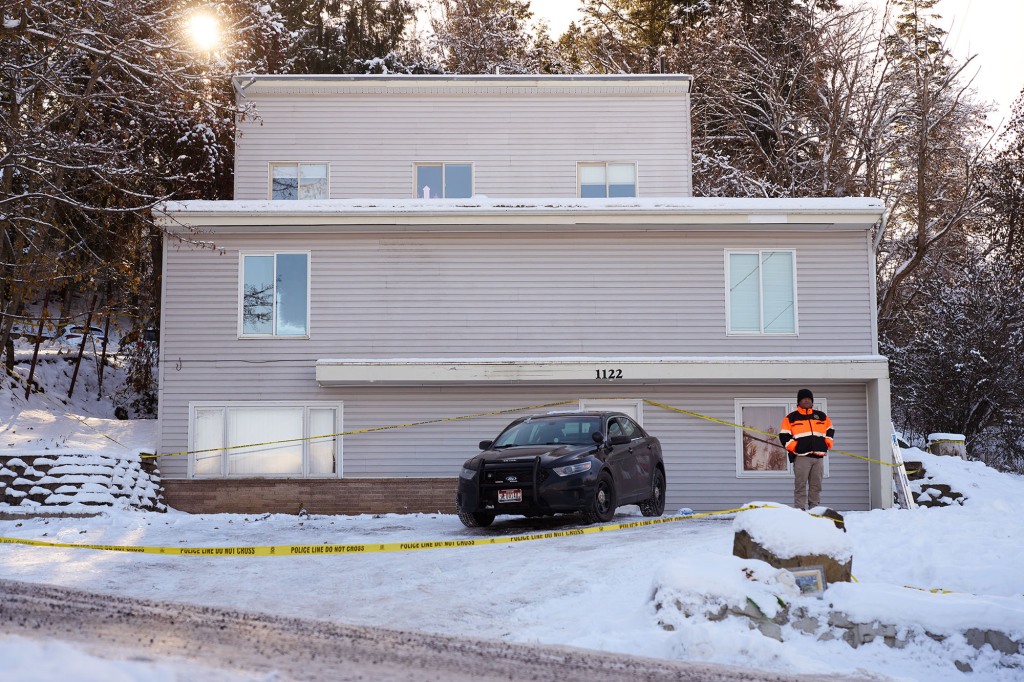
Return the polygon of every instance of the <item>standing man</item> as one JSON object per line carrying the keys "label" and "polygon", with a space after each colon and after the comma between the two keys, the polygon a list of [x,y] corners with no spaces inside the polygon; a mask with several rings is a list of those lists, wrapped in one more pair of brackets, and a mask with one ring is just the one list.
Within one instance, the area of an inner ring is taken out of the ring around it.
{"label": "standing man", "polygon": [[830,418],[822,411],[813,409],[814,401],[813,393],[807,389],[800,389],[797,395],[798,409],[786,415],[780,426],[779,437],[781,443],[789,453],[789,461],[793,465],[795,477],[794,494],[794,507],[803,510],[819,506],[824,466],[824,458],[833,446],[834,429]]}

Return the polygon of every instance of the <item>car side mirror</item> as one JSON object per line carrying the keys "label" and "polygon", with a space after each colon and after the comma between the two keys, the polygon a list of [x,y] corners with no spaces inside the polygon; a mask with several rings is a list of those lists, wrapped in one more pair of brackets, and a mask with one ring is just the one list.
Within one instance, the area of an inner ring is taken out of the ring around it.
{"label": "car side mirror", "polygon": [[631,440],[630,436],[626,435],[618,435],[610,437],[610,444],[614,446],[630,444]]}
{"label": "car side mirror", "polygon": [[595,443],[600,445],[604,443],[604,438],[605,438],[603,433],[599,431],[592,433],[592,438]]}
{"label": "car side mirror", "polygon": [[483,440],[479,442],[479,449],[483,451],[490,449],[493,444],[493,440]]}

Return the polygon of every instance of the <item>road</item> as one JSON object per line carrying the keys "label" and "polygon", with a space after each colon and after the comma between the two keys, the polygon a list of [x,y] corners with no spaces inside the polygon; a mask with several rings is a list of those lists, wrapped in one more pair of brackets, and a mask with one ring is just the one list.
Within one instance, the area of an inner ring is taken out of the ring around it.
{"label": "road", "polygon": [[622,680],[717,682],[805,682],[819,679],[837,682],[854,678],[779,675],[730,667],[653,659],[566,647],[528,645],[374,628],[177,603],[150,601],[0,579],[0,632],[38,639],[66,641],[85,647],[90,653],[108,658],[187,661],[218,669],[267,675],[276,680],[345,681],[366,680],[404,682],[469,682],[555,680],[562,682],[618,682]]}

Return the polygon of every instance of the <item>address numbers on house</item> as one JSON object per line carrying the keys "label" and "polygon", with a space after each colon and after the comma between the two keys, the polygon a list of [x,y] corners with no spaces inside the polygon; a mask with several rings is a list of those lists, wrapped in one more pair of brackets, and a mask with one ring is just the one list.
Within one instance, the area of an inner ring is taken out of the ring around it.
{"label": "address numbers on house", "polygon": [[623,370],[619,368],[609,368],[605,369],[596,369],[596,380],[614,380],[623,378]]}

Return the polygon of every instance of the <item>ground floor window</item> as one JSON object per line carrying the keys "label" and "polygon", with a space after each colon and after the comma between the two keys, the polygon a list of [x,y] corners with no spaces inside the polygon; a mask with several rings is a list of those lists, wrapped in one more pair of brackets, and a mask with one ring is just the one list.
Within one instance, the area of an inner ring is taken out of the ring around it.
{"label": "ground floor window", "polygon": [[342,414],[341,405],[336,403],[289,403],[196,403],[190,405],[190,471],[193,478],[266,476],[311,477],[337,477],[341,475],[341,438],[335,434],[341,432]]}
{"label": "ground floor window", "polygon": [[[736,430],[737,456],[736,463],[737,477],[775,477],[790,475],[791,469],[787,452],[781,445],[778,439],[778,431],[783,418],[797,407],[794,400],[780,398],[743,398],[735,400],[736,422],[744,427],[742,431]],[[815,402],[815,408],[828,412],[823,400]],[[828,458],[825,458],[825,475],[828,476]]]}

